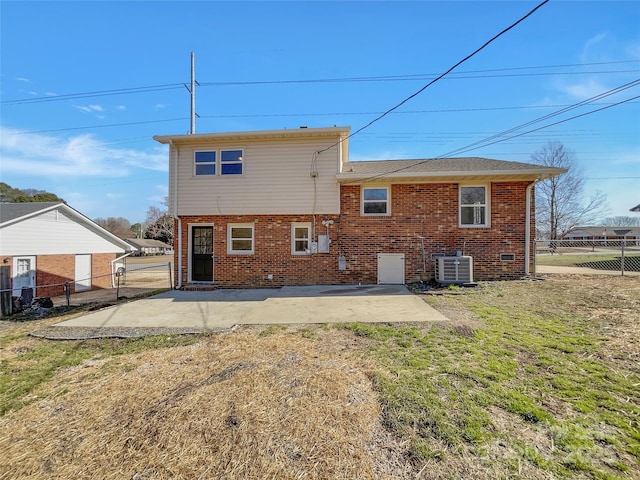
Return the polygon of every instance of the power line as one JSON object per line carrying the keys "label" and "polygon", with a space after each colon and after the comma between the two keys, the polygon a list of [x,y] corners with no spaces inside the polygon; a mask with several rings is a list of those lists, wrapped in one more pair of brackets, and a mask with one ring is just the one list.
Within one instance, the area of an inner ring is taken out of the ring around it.
{"label": "power line", "polygon": [[[484,143],[484,141],[479,141],[444,154],[409,166],[401,167],[395,170],[372,176],[365,179],[367,181],[385,177],[389,175],[403,171],[428,162],[434,159],[440,159],[455,154],[465,153],[469,151],[475,150],[516,138],[572,120],[585,116],[635,100],[640,98],[640,96],[636,96],[622,101],[571,117],[549,124],[505,138],[500,138],[488,143]],[[516,130],[521,127],[517,127],[488,138],[492,139],[501,136],[505,133]],[[539,120],[535,120],[522,125],[531,125]],[[542,118],[549,118],[548,115]],[[578,103],[583,104],[583,102]]]}
{"label": "power line", "polygon": [[[568,72],[554,72],[511,74],[485,75],[468,75],[484,73],[542,69],[638,63],[640,60],[624,60],[622,61],[598,62],[535,66],[514,67],[461,71],[453,74],[447,79],[465,79],[534,76],[565,75],[603,74],[637,72],[640,70],[615,70]],[[199,86],[241,86],[291,84],[326,83],[374,82],[393,81],[414,81],[441,75],[438,73],[423,73],[419,74],[409,74],[378,76],[325,78],[317,79],[302,79],[282,80],[205,82],[199,83]],[[0,101],[0,104],[27,104],[96,97],[150,92],[184,88],[184,83],[171,83],[145,86],[55,95]]]}
{"label": "power line", "polygon": [[15,132],[7,135],[23,135],[27,134],[48,133],[67,131],[100,128],[126,126],[148,124],[168,122],[182,121],[189,118],[187,117],[180,118],[169,119],[159,120],[151,120],[147,121],[131,122],[115,124],[109,124],[88,126],[76,127],[71,127],[56,129],[41,130],[35,131],[31,131]]}
{"label": "power line", "polygon": [[142,93],[182,88],[184,84],[180,83],[181,84],[169,84],[127,88],[108,90],[87,92],[58,95],[54,95],[42,97],[36,97],[23,99],[9,100],[0,102],[2,104],[25,104],[47,102],[65,100],[69,100],[92,97],[118,95],[134,93]]}
{"label": "power line", "polygon": [[[640,79],[638,79],[633,81],[574,104],[538,118],[499,133],[487,138],[444,154],[443,156],[449,156],[475,149],[476,148],[469,148],[508,134],[514,132],[523,128],[559,115],[601,99],[613,95],[640,84]],[[607,108],[617,105],[617,103],[604,106]],[[486,145],[490,145],[493,143],[489,143]]]}
{"label": "power line", "polygon": [[338,142],[317,152],[319,154],[331,148],[356,135],[381,119],[421,93],[429,87],[444,77],[460,65],[474,56],[481,51],[498,38],[506,33],[522,22],[550,0],[545,0],[522,17],[484,43],[484,44],[455,64],[443,73],[425,85],[417,91],[404,99],[402,101],[375,118],[365,125]]}
{"label": "power line", "polygon": [[[271,81],[250,81],[204,82],[199,85],[203,87],[220,86],[241,86],[264,85],[300,84],[323,83],[384,82],[397,81],[414,81],[423,80],[437,76],[439,74],[415,74],[413,75],[385,76],[336,78],[324,79],[307,79]],[[634,73],[640,71],[637,69],[630,69],[626,70],[613,70],[570,72],[517,73],[509,74],[477,75],[463,75],[464,72],[455,73],[448,77],[447,80],[490,78],[521,77],[571,75],[575,75],[625,73]],[[504,70],[503,68],[496,71]]]}
{"label": "power line", "polygon": [[[332,117],[343,116],[378,115],[384,112],[379,111],[375,112],[358,112],[296,113],[270,114],[243,114],[221,115],[200,115],[199,118],[208,119],[241,118],[271,118],[328,116]],[[538,109],[564,107],[568,107],[572,104],[550,104],[552,105],[532,106],[528,105],[524,106],[484,107],[473,108],[453,109],[409,110],[397,112],[391,112],[395,115],[432,113],[450,113],[515,110],[524,109]],[[179,118],[120,123],[97,125],[90,125],[78,127],[68,127],[56,129],[27,131],[10,133],[5,133],[6,136],[42,133],[49,133],[87,129],[115,127],[146,124],[169,122],[188,120],[188,116]],[[384,135],[396,135],[417,134],[417,132],[391,132]],[[609,105],[612,103],[592,103],[592,105]],[[381,135],[377,133],[362,133],[365,135]],[[474,133],[487,133],[485,132],[476,132]],[[474,132],[467,132],[469,135]],[[461,134],[455,132],[451,134]],[[434,135],[443,135],[440,133]]]}

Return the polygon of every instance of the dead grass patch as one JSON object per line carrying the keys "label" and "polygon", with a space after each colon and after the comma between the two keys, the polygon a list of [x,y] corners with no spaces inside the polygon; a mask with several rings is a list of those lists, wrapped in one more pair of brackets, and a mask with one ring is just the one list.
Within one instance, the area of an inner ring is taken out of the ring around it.
{"label": "dead grass patch", "polygon": [[544,280],[485,283],[476,289],[425,298],[451,319],[438,325],[393,323],[320,326],[244,327],[230,333],[195,338],[193,346],[171,341],[135,340],[125,349],[120,341],[69,342],[85,352],[72,365],[63,361],[66,355],[49,342],[25,336],[27,332],[57,322],[60,318],[8,324],[0,332],[2,367],[36,368],[35,355],[49,348],[60,362],[55,374],[37,385],[25,406],[0,418],[0,478],[128,478],[135,479],[190,478],[337,478],[382,479],[521,478],[525,479],[584,478],[623,479],[640,478],[640,398],[636,387],[640,381],[640,277],[578,276],[551,276]]}
{"label": "dead grass patch", "polygon": [[367,365],[334,345],[342,345],[344,341],[331,342],[331,337],[346,336],[347,332],[333,332],[320,343],[295,334],[281,333],[258,337],[251,330],[239,333],[207,338],[194,345],[117,357],[118,366],[107,369],[95,364],[66,370],[45,388],[56,390],[64,388],[66,393],[23,408],[0,419],[0,429],[6,433],[0,440],[3,457],[2,478],[155,478],[401,478],[407,469],[395,440],[381,428],[378,399],[365,373]]}

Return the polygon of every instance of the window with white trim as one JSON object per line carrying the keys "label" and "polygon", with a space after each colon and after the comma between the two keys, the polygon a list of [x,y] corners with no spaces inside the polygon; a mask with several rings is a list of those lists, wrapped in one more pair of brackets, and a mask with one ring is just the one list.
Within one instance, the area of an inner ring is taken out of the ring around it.
{"label": "window with white trim", "polygon": [[243,149],[220,149],[222,150],[200,151],[194,151],[194,176],[215,176],[242,175],[244,170],[243,165]]}
{"label": "window with white trim", "polygon": [[489,225],[488,204],[488,190],[487,186],[460,186],[459,191],[460,221],[460,225],[464,227],[483,227]]}
{"label": "window with white trim", "polygon": [[389,191],[389,187],[378,187],[372,188],[363,186],[361,195],[362,199],[362,214],[366,216],[371,215],[371,216],[380,215],[390,215]]}
{"label": "window with white trim", "polygon": [[228,224],[228,254],[254,254],[254,224]]}
{"label": "window with white trim", "polygon": [[294,223],[292,226],[292,254],[297,255],[305,255],[310,253],[311,229],[311,223]]}
{"label": "window with white trim", "polygon": [[194,155],[195,169],[195,175],[199,176],[204,175],[216,175],[216,151],[196,151]]}

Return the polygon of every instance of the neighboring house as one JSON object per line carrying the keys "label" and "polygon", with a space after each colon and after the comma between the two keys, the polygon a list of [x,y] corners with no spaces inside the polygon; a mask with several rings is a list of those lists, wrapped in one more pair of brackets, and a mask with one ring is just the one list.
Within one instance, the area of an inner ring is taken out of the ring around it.
{"label": "neighboring house", "polygon": [[136,255],[158,255],[173,254],[173,247],[161,241],[153,239],[142,239],[128,238],[124,240],[137,250]]}
{"label": "neighboring house", "polygon": [[515,162],[475,158],[421,160],[349,161],[348,145],[349,127],[162,136],[153,137],[160,143],[169,144],[169,209],[175,220],[175,262],[177,287],[207,285],[225,287],[264,287],[281,285],[403,283],[433,278],[438,256],[472,256],[474,279],[518,278],[528,274],[533,257],[534,211],[534,182],[564,173],[565,169]]}
{"label": "neighboring house", "polygon": [[626,244],[631,245],[640,245],[640,227],[608,226],[580,226],[572,228],[562,239],[567,240],[598,242],[608,242],[619,241],[611,245],[619,245],[620,241],[624,239]]}
{"label": "neighboring house", "polygon": [[112,286],[112,268],[116,258],[134,250],[129,245],[64,203],[52,202],[35,202],[31,203],[0,203],[0,263],[11,268],[13,295],[19,297],[22,287],[35,287],[34,296],[39,297],[64,295],[64,283],[69,281],[72,293],[95,288],[108,288]]}

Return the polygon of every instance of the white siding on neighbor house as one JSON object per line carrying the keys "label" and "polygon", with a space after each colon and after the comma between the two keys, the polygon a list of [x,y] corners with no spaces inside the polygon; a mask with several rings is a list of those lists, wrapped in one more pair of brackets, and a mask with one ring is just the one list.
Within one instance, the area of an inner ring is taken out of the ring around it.
{"label": "white siding on neighbor house", "polygon": [[[267,140],[248,140],[225,143],[220,142],[174,147],[179,148],[178,163],[177,215],[289,214],[339,214],[339,186],[335,178],[340,165],[339,146],[335,146],[319,155],[316,160],[317,175],[315,179],[310,175],[313,153],[339,141],[337,137],[333,139]],[[228,149],[243,149],[243,175],[194,176],[194,152],[204,150]],[[174,181],[175,155],[171,155],[170,179]],[[172,202],[175,184],[170,186]]]}
{"label": "white siding on neighbor house", "polygon": [[44,213],[4,227],[0,230],[0,255],[5,256],[28,255],[71,254],[94,253],[124,253],[124,250],[58,210],[52,210]]}

